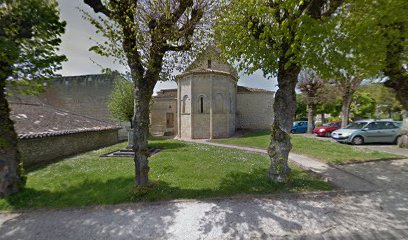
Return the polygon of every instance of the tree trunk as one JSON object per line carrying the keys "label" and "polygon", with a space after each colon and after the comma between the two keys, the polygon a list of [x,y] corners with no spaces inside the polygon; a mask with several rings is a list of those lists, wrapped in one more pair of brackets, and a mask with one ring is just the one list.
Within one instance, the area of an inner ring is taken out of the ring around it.
{"label": "tree trunk", "polygon": [[312,134],[313,130],[314,122],[314,116],[315,106],[312,104],[308,104],[308,118],[307,133]]}
{"label": "tree trunk", "polygon": [[352,97],[353,93],[349,92],[345,92],[343,96],[342,111],[342,120],[341,127],[343,128],[347,126],[348,124],[350,112],[350,106],[352,101]]}
{"label": "tree trunk", "polygon": [[321,113],[321,120],[322,126],[325,122],[325,114],[323,113]]}
{"label": "tree trunk", "polygon": [[271,160],[271,165],[267,174],[269,178],[273,181],[281,183],[283,182],[287,182],[290,171],[288,164],[288,156],[292,147],[289,133],[294,120],[296,109],[296,96],[295,89],[297,82],[297,77],[300,71],[300,68],[292,64],[286,70],[284,61],[280,65],[280,66],[277,78],[278,80],[278,89],[275,96],[274,109],[274,118],[272,126],[271,138],[271,142],[268,148],[268,154]]}
{"label": "tree trunk", "polygon": [[399,147],[404,148],[408,148],[408,110],[405,110],[402,112],[403,120],[401,134],[401,135],[398,139],[397,143]]}
{"label": "tree trunk", "polygon": [[[404,119],[400,137],[398,143],[399,147],[408,148],[408,80],[408,76],[406,70],[403,66],[404,60],[406,55],[405,50],[406,34],[406,22],[399,22],[388,26],[385,32],[386,37],[391,37],[390,42],[387,46],[386,65],[384,72],[389,79],[385,82],[385,86],[394,89],[397,98],[401,104],[404,110],[402,114]],[[394,32],[398,32],[400,35],[387,36],[390,29]]]}
{"label": "tree trunk", "polygon": [[135,183],[136,186],[146,186],[148,183],[148,175],[149,171],[148,160],[149,155],[148,146],[149,124],[150,121],[149,116],[149,107],[153,89],[151,91],[148,89],[140,89],[135,86],[134,97],[134,104],[133,131],[133,149],[135,154],[134,158],[135,166],[135,176],[136,174]]}
{"label": "tree trunk", "polygon": [[17,135],[14,128],[14,124],[10,117],[10,111],[6,97],[5,90],[5,80],[1,78],[0,83],[0,197],[4,197],[19,191],[19,189],[24,183],[23,179],[20,175],[22,167],[19,161],[19,156],[17,148]]}

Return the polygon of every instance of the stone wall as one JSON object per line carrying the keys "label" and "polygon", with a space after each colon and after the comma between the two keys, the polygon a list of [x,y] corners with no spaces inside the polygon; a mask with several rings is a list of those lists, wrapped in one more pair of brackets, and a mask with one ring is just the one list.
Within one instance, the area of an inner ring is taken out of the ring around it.
{"label": "stone wall", "polygon": [[19,139],[18,144],[18,148],[20,152],[23,163],[25,167],[60,159],[61,158],[75,154],[92,150],[118,143],[118,130],[116,129],[111,130],[87,132],[65,135],[49,137],[29,139]]}
{"label": "stone wall", "polygon": [[47,89],[44,94],[39,95],[39,99],[44,103],[64,110],[99,119],[101,120],[112,121],[113,119],[107,107],[108,99],[114,88],[114,80],[119,75],[111,75],[99,74],[97,75],[90,75],[66,77],[57,78],[53,80]]}
{"label": "stone wall", "polygon": [[236,82],[233,76],[227,73],[211,72],[196,72],[185,74],[178,79],[180,115],[179,115],[181,131],[179,137],[184,138],[202,139],[215,138],[224,138],[232,136],[235,132],[235,110]]}
{"label": "stone wall", "polygon": [[236,127],[243,129],[250,129],[259,130],[270,129],[271,125],[273,121],[273,114],[274,92],[263,92],[237,93],[237,110],[236,117],[237,122]]}
{"label": "stone wall", "polygon": [[173,135],[177,134],[177,98],[153,98],[153,101],[151,109],[150,120],[150,130],[151,134],[163,136],[164,135]]}

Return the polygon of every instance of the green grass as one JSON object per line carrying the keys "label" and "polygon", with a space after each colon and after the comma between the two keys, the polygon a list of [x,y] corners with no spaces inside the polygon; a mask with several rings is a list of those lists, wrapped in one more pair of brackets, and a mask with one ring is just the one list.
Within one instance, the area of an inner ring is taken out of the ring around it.
{"label": "green grass", "polygon": [[[336,164],[344,164],[376,160],[397,158],[401,158],[401,156],[382,152],[365,149],[358,149],[350,145],[342,144],[311,138],[304,137],[301,135],[291,135],[291,140],[293,147],[292,151],[295,153],[302,154],[312,157],[327,163]],[[260,131],[258,132],[251,132],[239,138],[222,139],[218,140],[213,140],[214,142],[240,146],[246,146],[265,149],[270,142],[270,133],[267,131]]]}
{"label": "green grass", "polygon": [[121,144],[99,150],[86,153],[52,164],[29,170],[26,188],[14,196],[4,199],[0,199],[0,209],[5,210],[36,208],[50,208],[77,207],[93,205],[125,203],[125,202],[145,200],[149,201],[188,198],[198,198],[228,196],[243,194],[263,194],[284,192],[331,190],[331,186],[327,183],[292,165],[291,180],[287,185],[281,185],[270,182],[266,177],[266,171],[269,165],[269,159],[264,155],[205,145],[188,143],[172,140],[152,140],[149,145],[163,150],[150,158],[150,179],[154,184],[152,189],[144,195],[132,195],[134,176],[134,164],[132,158],[101,158],[100,155],[117,149],[123,148],[126,144]]}

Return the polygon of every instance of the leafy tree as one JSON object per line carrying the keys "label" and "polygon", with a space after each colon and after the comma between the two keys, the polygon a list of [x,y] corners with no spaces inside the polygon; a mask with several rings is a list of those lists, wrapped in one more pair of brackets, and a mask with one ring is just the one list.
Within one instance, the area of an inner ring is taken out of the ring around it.
{"label": "leafy tree", "polygon": [[22,177],[22,167],[17,149],[17,137],[13,123],[10,118],[10,111],[6,97],[7,92],[6,85],[9,91],[31,94],[39,92],[43,87],[43,81],[55,75],[54,72],[60,68],[60,63],[65,60],[65,56],[55,54],[61,41],[60,36],[64,33],[65,22],[60,21],[57,6],[57,2],[52,0],[4,0],[0,2],[0,53],[0,197],[9,195],[18,191],[24,184],[24,177]]}
{"label": "leafy tree", "polygon": [[375,118],[393,118],[399,116],[402,109],[400,102],[396,99],[396,95],[394,91],[380,83],[375,83],[371,84],[363,85],[359,91],[363,93],[367,93],[375,100],[376,104],[376,109]]}
{"label": "leafy tree", "polygon": [[134,99],[133,95],[134,87],[132,82],[122,78],[120,79],[116,79],[114,89],[112,93],[109,98],[108,107],[113,117],[114,118],[121,121],[126,121],[130,123],[131,128],[133,128],[132,124],[132,120],[134,112],[134,102],[133,104]]}
{"label": "leafy tree", "polygon": [[376,11],[380,13],[377,17],[380,21],[377,26],[380,26],[384,37],[386,41],[386,65],[383,70],[385,75],[388,78],[385,83],[385,86],[392,88],[395,92],[397,98],[401,104],[403,109],[404,120],[403,124],[402,137],[400,137],[399,146],[402,147],[408,148],[408,69],[408,17],[407,19],[408,11],[408,2],[403,0],[398,0],[394,1],[388,0],[386,7],[383,11],[373,8]]}
{"label": "leafy tree", "polygon": [[[329,28],[334,29],[338,22],[334,14],[344,7],[343,0],[329,0],[316,1],[312,0],[300,1],[290,0],[286,1],[254,0],[245,1],[237,0],[225,1],[225,6],[218,20],[218,25],[216,35],[220,46],[226,56],[238,62],[240,68],[252,72],[258,69],[262,69],[265,75],[277,76],[279,90],[275,93],[274,112],[274,120],[272,125],[271,140],[268,150],[271,161],[271,165],[268,171],[268,177],[277,182],[287,182],[290,170],[287,163],[289,151],[292,147],[289,133],[295,116],[296,106],[296,95],[295,91],[298,75],[302,68],[307,67],[314,69],[314,63],[321,58],[323,45],[328,42],[326,33]],[[319,48],[319,54],[313,52]]]}
{"label": "leafy tree", "polygon": [[374,116],[376,108],[376,102],[374,98],[373,97],[372,98],[370,93],[363,92],[359,91],[358,91],[354,94],[353,99],[351,105],[351,112],[353,116],[354,120],[356,120],[364,118],[371,118]]}
{"label": "leafy tree", "polygon": [[134,142],[133,149],[135,153],[135,170],[136,176],[135,185],[144,186],[148,184],[148,175],[149,171],[148,160],[149,154],[147,141],[149,125],[149,105],[157,80],[164,79],[175,69],[179,66],[183,66],[192,56],[185,53],[190,50],[197,51],[208,34],[207,26],[215,5],[212,0],[177,0],[159,1],[137,0],[124,0],[120,1],[112,0],[84,0],[95,12],[102,14],[93,19],[89,14],[85,15],[103,36],[108,40],[90,49],[104,56],[113,56],[121,63],[128,67],[134,87],[134,115],[132,120],[134,128]]}
{"label": "leafy tree", "polygon": [[313,70],[308,69],[300,72],[299,77],[298,88],[305,96],[307,104],[307,109],[308,121],[307,132],[312,134],[314,123],[314,116],[316,109],[316,107],[319,102],[319,96],[318,92],[323,86],[323,81]]}
{"label": "leafy tree", "polygon": [[297,94],[296,97],[296,106],[295,119],[298,120],[304,119],[307,118],[307,104],[305,98],[306,97],[302,95],[304,94]]}
{"label": "leafy tree", "polygon": [[316,107],[316,114],[321,114],[322,116],[322,123],[326,122],[325,121],[324,114],[329,114],[333,117],[338,117],[341,111],[342,103],[340,96],[339,98],[339,94],[340,95],[337,89],[333,84],[326,82],[325,82],[318,92],[319,100],[319,102]]}

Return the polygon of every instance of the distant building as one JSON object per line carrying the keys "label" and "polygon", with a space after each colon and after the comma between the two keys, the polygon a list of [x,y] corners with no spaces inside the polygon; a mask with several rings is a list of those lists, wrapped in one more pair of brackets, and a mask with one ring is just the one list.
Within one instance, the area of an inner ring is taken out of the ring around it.
{"label": "distant building", "polygon": [[224,138],[230,137],[235,134],[236,129],[269,129],[273,120],[273,110],[274,92],[261,89],[257,89],[237,86],[238,76],[236,70],[229,64],[219,60],[219,54],[216,49],[210,48],[205,56],[200,57],[183,73],[176,77],[178,88],[174,89],[161,90],[153,99],[151,111],[151,133],[157,135],[174,135],[183,139],[201,139]]}

